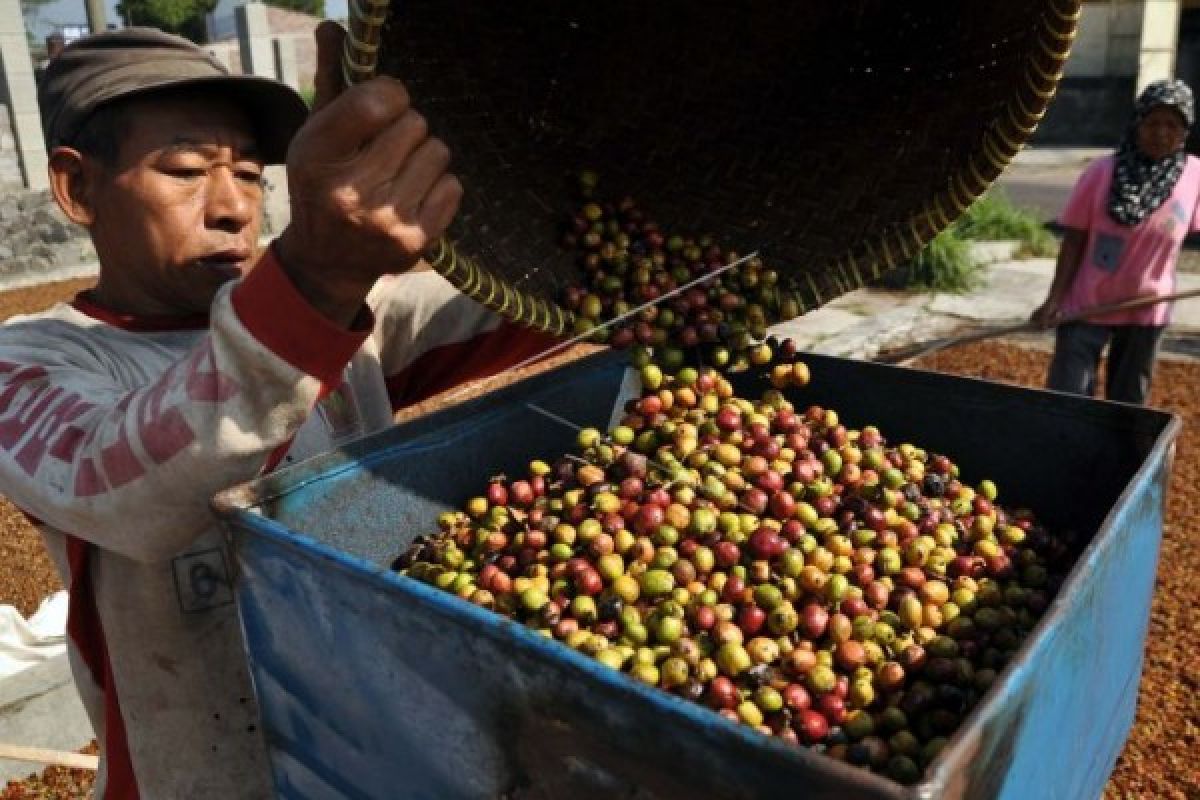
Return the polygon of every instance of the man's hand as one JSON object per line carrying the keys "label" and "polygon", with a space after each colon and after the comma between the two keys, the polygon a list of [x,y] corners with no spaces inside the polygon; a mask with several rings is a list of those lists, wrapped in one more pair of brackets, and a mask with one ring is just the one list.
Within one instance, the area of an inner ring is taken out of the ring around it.
{"label": "man's hand", "polygon": [[338,96],[345,87],[341,63],[347,32],[340,24],[331,20],[324,20],[317,27],[314,33],[316,44],[316,68],[314,76],[314,96],[312,108],[313,113],[321,110]]}
{"label": "man's hand", "polygon": [[316,108],[290,145],[287,165],[292,221],[276,243],[277,254],[296,286],[317,309],[338,324],[350,325],[369,290],[381,275],[406,271],[418,262],[425,247],[442,234],[456,214],[463,190],[457,179],[447,171],[451,153],[441,140],[430,137],[424,118],[411,107],[407,90],[398,80],[381,77],[341,90],[341,37],[324,25],[318,31],[318,63]]}

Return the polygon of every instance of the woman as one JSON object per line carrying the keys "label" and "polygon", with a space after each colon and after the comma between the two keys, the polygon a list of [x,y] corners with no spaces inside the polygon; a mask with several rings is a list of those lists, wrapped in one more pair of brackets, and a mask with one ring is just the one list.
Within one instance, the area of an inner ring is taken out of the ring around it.
{"label": "woman", "polygon": [[[1174,289],[1176,265],[1185,235],[1200,230],[1200,159],[1186,155],[1183,148],[1195,114],[1193,95],[1187,84],[1177,80],[1152,82],[1138,97],[1131,122],[1116,152],[1090,164],[1079,179],[1058,222],[1066,229],[1048,298],[1032,315],[1033,320],[1048,327],[1064,316],[1098,306],[1140,297],[1169,295]],[[1095,393],[1095,379],[1102,352],[1110,344],[1105,395],[1108,399],[1140,404],[1146,401],[1158,345],[1170,315],[1170,304],[1162,303],[1148,307],[1103,315],[1060,325],[1046,386],[1051,389],[1090,396]]]}

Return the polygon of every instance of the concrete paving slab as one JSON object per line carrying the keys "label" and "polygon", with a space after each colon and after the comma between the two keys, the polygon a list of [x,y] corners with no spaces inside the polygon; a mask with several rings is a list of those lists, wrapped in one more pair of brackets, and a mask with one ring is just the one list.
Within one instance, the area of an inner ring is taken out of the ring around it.
{"label": "concrete paving slab", "polygon": [[1027,318],[1032,310],[1036,307],[1037,301],[1031,302],[1024,296],[1010,296],[983,291],[960,295],[937,294],[928,308],[933,313],[957,317],[963,320],[982,323],[990,323],[1017,321]]}
{"label": "concrete paving slab", "polygon": [[860,323],[862,315],[830,307],[824,307],[772,328],[778,335],[795,339],[802,348],[806,342],[814,342],[837,334]]}
{"label": "concrete paving slab", "polygon": [[993,297],[973,296],[954,296],[940,295],[932,308],[937,313],[956,318],[962,323],[969,325],[1001,325],[1023,321],[1035,306],[1017,301],[1003,302]]}
{"label": "concrete paving slab", "polygon": [[1039,259],[1035,268],[1027,265],[1031,262],[1015,261],[999,262],[988,267],[981,287],[965,294],[936,294],[927,306],[930,312],[982,323],[1010,322],[1024,319],[1045,299],[1053,274],[1053,262],[1047,259]]}
{"label": "concrete paving slab", "polygon": [[922,307],[904,306],[887,312],[861,317],[858,323],[841,331],[835,336],[830,336],[815,342],[804,348],[817,353],[848,358],[870,358],[880,351],[911,340],[917,330],[922,329],[928,322],[928,314]]}
{"label": "concrete paving slab", "polygon": [[923,307],[928,301],[928,296],[922,293],[884,289],[867,288],[845,294],[823,307],[823,309],[834,309],[862,316],[867,316],[889,312],[901,307]]}
{"label": "concrete paving slab", "polygon": [[[95,737],[89,720],[76,691],[66,655],[62,654],[0,681],[0,742],[25,746],[68,751],[75,751],[85,746]],[[42,770],[38,764],[0,759],[0,783],[12,779],[20,779]]]}
{"label": "concrete paving slab", "polygon": [[[1174,303],[1172,314],[1172,322],[1170,327],[1173,333],[1189,333],[1200,334],[1200,297],[1195,297]],[[1200,289],[1200,274],[1190,273],[1178,273],[1176,287],[1177,291],[1185,291]]]}
{"label": "concrete paving slab", "polygon": [[1051,271],[1034,271],[1008,268],[1012,262],[1004,262],[992,266],[985,272],[983,284],[977,291],[981,294],[989,294],[1012,296],[1029,296],[1044,293],[1049,286],[1053,277]]}
{"label": "concrete paving slab", "polygon": [[1011,260],[1021,247],[1021,242],[1014,240],[999,240],[995,241],[978,241],[970,243],[970,255],[976,264],[989,264]]}
{"label": "concrete paving slab", "polygon": [[1048,282],[1052,279],[1056,264],[1056,258],[1030,258],[1004,261],[991,265],[989,271],[994,274],[999,272],[1017,274],[1024,276],[1041,276]]}

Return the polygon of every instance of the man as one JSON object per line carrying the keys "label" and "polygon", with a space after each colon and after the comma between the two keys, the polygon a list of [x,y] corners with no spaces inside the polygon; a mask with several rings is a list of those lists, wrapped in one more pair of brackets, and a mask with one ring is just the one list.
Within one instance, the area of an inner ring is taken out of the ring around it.
{"label": "man", "polygon": [[47,67],[61,52],[65,45],[65,38],[61,32],[55,32],[45,38],[46,55],[44,59],[39,60],[35,66],[34,72],[36,85],[40,86]]}
{"label": "man", "polygon": [[[229,74],[187,41],[145,28],[89,36],[67,47],[49,67],[41,94],[52,191],[67,217],[89,229],[100,261],[99,282],[74,301],[0,327],[0,490],[37,523],[70,591],[69,640],[73,673],[102,745],[98,798],[261,798],[271,795],[270,778],[230,589],[230,561],[207,504],[214,491],[390,424],[394,410],[457,383],[497,371],[547,347],[547,339],[508,326],[419,265],[421,252],[451,222],[463,190],[448,170],[449,151],[429,133],[399,82],[383,77],[338,93],[342,29],[328,23],[318,30],[318,100],[311,116],[293,90],[265,79]],[[292,207],[292,223],[264,254],[258,251],[263,166],[286,155]]]}

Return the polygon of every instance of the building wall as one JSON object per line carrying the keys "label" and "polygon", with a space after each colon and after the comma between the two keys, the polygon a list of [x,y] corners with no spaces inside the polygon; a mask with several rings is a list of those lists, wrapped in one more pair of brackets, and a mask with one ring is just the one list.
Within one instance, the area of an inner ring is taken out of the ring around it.
{"label": "building wall", "polygon": [[1034,143],[1050,145],[1111,146],[1118,141],[1127,123],[1132,101],[1136,93],[1141,46],[1144,3],[1139,0],[1101,0],[1084,4],[1076,38],[1057,93],[1034,137]]}
{"label": "building wall", "polygon": [[[314,32],[321,19],[304,13],[268,6],[267,11],[268,26],[274,38],[289,40],[296,56],[299,89],[306,90],[312,87],[316,64],[316,53]],[[223,20],[210,21],[210,29],[216,34],[215,40],[203,46],[211,53],[228,66],[231,71],[239,73],[243,71],[236,31],[236,26]]]}
{"label": "building wall", "polygon": [[24,187],[24,178],[20,164],[20,156],[11,123],[11,119],[7,103],[0,103],[0,193],[5,193],[10,189]]}
{"label": "building wall", "polygon": [[267,11],[270,30],[277,38],[290,39],[295,50],[300,89],[312,88],[316,65],[316,51],[314,35],[315,28],[322,20],[311,15],[275,7],[268,7]]}
{"label": "building wall", "polygon": [[[1155,4],[1147,14],[1147,0],[1100,0],[1085,2],[1076,40],[1057,94],[1034,138],[1036,144],[1110,146],[1116,144],[1127,125],[1134,98],[1146,83],[1162,77],[1172,76],[1182,79],[1200,94],[1200,0],[1174,2],[1148,1]],[[1187,149],[1200,154],[1200,126],[1195,126]]]}

